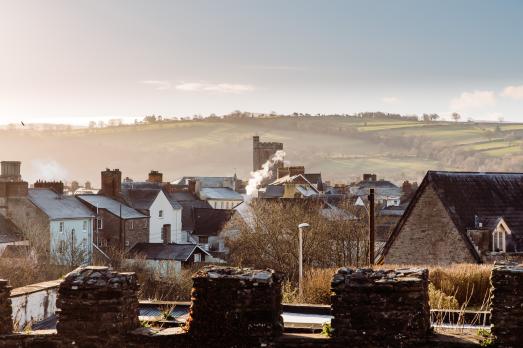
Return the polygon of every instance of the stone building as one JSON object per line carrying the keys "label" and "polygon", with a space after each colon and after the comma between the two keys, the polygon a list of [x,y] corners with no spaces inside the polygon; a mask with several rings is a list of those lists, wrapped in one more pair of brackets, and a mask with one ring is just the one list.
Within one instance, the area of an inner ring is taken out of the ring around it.
{"label": "stone building", "polygon": [[253,136],[253,172],[261,169],[263,164],[269,160],[278,150],[283,150],[283,143],[273,142],[260,142],[260,136]]}
{"label": "stone building", "polygon": [[383,250],[382,258],[385,263],[394,264],[438,264],[491,262],[502,259],[521,259],[523,254],[523,173],[493,173],[429,171],[392,233]]}
{"label": "stone building", "polygon": [[132,208],[117,201],[109,197],[101,195],[77,195],[76,197],[92,211],[96,216],[96,221],[93,232],[93,242],[102,249],[111,248],[117,248],[123,250],[130,250],[135,244],[149,241],[149,232],[148,223],[149,217]]}

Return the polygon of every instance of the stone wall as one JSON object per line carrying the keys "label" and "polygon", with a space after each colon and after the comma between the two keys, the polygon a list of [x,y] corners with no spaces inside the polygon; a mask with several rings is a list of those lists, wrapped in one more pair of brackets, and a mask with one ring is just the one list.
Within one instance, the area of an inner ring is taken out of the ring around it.
{"label": "stone wall", "polygon": [[0,335],[12,333],[13,329],[12,314],[12,310],[10,296],[11,287],[8,284],[7,280],[0,279]]}
{"label": "stone wall", "polygon": [[357,347],[375,346],[380,347],[406,346],[426,339],[430,332],[430,310],[428,300],[428,270],[420,269],[380,270],[340,268],[332,280],[331,289],[333,293],[331,297],[331,309],[333,317],[331,324],[334,340],[345,342]]}
{"label": "stone wall", "polygon": [[137,290],[139,289],[135,273],[118,273],[110,270],[106,267],[89,266],[69,273],[60,285],[58,296],[59,319],[57,327],[57,334],[73,341],[80,339],[93,339],[98,338],[105,342],[119,342],[124,334],[139,327]]}
{"label": "stone wall", "polygon": [[384,258],[385,264],[441,264],[464,263],[477,263],[462,235],[459,233],[434,189],[429,184],[424,191],[402,227]]}
{"label": "stone wall", "polygon": [[492,290],[491,288],[492,300],[491,318],[492,328],[492,333],[496,338],[496,344],[500,347],[521,347],[523,343],[523,265],[518,265],[514,263],[508,263],[495,266],[492,272],[491,277]]}
{"label": "stone wall", "polygon": [[187,322],[187,332],[193,339],[199,342],[236,342],[253,345],[268,344],[283,332],[281,281],[283,276],[271,270],[256,270],[225,267],[207,266],[193,276],[192,301],[189,318]]}

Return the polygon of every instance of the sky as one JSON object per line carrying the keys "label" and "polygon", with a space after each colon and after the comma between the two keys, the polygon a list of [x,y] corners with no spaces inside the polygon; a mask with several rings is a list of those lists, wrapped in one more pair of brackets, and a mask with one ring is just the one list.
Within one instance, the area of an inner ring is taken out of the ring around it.
{"label": "sky", "polygon": [[152,113],[166,117],[216,114],[220,115],[236,110],[269,113],[352,113],[366,111],[381,111],[408,114],[437,113],[445,117],[457,111],[463,119],[523,121],[523,1],[440,0],[436,1],[401,0],[391,1],[193,0],[189,1],[129,0],[0,0],[0,122],[65,122],[76,124],[107,118],[140,119]]}

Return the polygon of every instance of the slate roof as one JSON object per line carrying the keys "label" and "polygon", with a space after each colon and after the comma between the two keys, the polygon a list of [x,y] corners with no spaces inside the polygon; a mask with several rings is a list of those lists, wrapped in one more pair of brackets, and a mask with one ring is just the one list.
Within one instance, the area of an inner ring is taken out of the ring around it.
{"label": "slate roof", "polygon": [[206,199],[223,200],[228,200],[243,201],[243,196],[229,188],[210,188],[206,187],[208,188],[203,188],[200,190],[200,194],[203,194]]}
{"label": "slate roof", "polygon": [[193,231],[195,227],[194,208],[204,208],[213,209],[207,201],[201,200],[190,192],[174,192],[169,194],[169,196],[180,204],[182,208],[182,229],[186,231]]}
{"label": "slate roof", "polygon": [[206,208],[195,208],[193,213],[194,217],[194,227],[193,234],[200,236],[215,236],[219,234],[225,225],[231,218],[234,213],[234,210],[230,210]]}
{"label": "slate roof", "polygon": [[2,258],[25,258],[31,254],[31,247],[28,245],[7,245],[1,255]]}
{"label": "slate roof", "polygon": [[23,239],[21,230],[10,220],[0,214],[0,243],[10,243],[24,240]]}
{"label": "slate roof", "polygon": [[124,219],[133,219],[146,218],[147,216],[134,209],[111,198],[106,196],[100,195],[78,195],[77,198],[82,201],[87,203],[93,207],[98,208],[105,209],[114,215],[118,217],[122,217]]}
{"label": "slate roof", "polygon": [[144,255],[146,259],[159,260],[168,260],[187,261],[194,252],[198,250],[208,255],[211,255],[196,244],[178,244],[170,243],[172,244],[154,243],[138,243],[129,251],[129,255],[136,256]]}
{"label": "slate roof", "polygon": [[313,184],[316,184],[319,191],[323,191],[324,189],[321,173],[308,173],[302,175],[307,179],[307,180]]}
{"label": "slate roof", "polygon": [[268,185],[263,193],[261,191],[258,193],[262,193],[260,196],[263,198],[278,198],[283,197],[284,193],[284,186],[280,185]]}
{"label": "slate roof", "polygon": [[172,197],[165,191],[160,188],[144,188],[140,187],[138,188],[128,188],[122,189],[122,195],[127,203],[132,207],[136,209],[145,210],[149,210],[151,206],[160,192],[164,193],[174,209],[182,209],[181,205]]}
{"label": "slate roof", "polygon": [[48,216],[50,220],[87,218],[91,218],[95,216],[89,209],[76,198],[71,196],[61,196],[49,189],[39,188],[28,189],[28,199],[39,208]]}
{"label": "slate roof", "polygon": [[234,177],[218,177],[196,176],[186,176],[172,182],[172,184],[177,185],[188,185],[189,180],[195,180],[199,181],[202,188],[206,187],[211,188],[225,187],[229,184],[232,184],[234,181]]}
{"label": "slate roof", "polygon": [[369,195],[369,188],[374,188],[377,195],[384,196],[401,196],[401,188],[389,181],[385,180],[380,180],[372,181],[361,181],[355,185],[350,188],[350,192],[355,195],[360,196]]}
{"label": "slate roof", "polygon": [[512,232],[518,250],[523,250],[523,173],[464,172],[428,171],[423,181],[392,234],[384,249],[384,254],[386,254],[421,195],[427,186],[431,185],[444,205],[455,226],[469,244],[469,248],[479,262],[480,257],[467,236],[467,229],[475,229],[476,216],[487,223],[503,217]]}

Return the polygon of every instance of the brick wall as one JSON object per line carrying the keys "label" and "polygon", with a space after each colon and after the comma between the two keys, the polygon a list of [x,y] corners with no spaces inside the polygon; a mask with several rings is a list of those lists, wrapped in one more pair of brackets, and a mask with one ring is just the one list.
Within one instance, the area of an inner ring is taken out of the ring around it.
{"label": "brick wall", "polygon": [[399,233],[396,237],[388,252],[384,257],[384,262],[388,264],[440,264],[463,263],[476,263],[476,261],[462,236],[457,230],[433,188],[429,185],[422,194]]}
{"label": "brick wall", "polygon": [[523,265],[518,266],[514,263],[507,263],[507,264],[495,266],[491,275],[491,281],[492,287],[491,291],[492,297],[492,307],[491,312],[492,334],[496,337],[495,341],[498,347],[521,347],[523,343]]}

